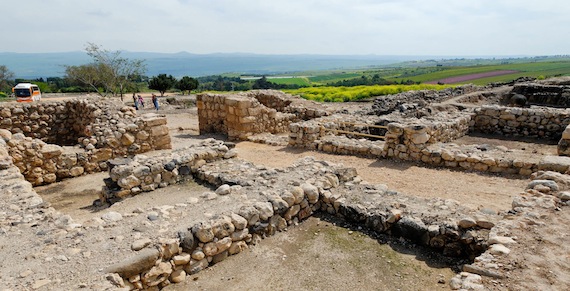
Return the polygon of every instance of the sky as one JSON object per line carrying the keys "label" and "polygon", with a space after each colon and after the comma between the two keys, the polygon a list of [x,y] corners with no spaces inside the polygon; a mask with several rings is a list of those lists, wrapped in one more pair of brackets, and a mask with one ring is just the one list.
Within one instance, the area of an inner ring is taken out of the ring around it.
{"label": "sky", "polygon": [[0,25],[3,29],[0,52],[37,53],[83,51],[89,42],[111,51],[154,52],[174,53],[183,51],[200,54],[217,53],[299,54],[352,55],[499,56],[525,56],[570,54],[570,1],[566,0],[302,0],[86,0],[26,0],[12,1],[4,0]]}

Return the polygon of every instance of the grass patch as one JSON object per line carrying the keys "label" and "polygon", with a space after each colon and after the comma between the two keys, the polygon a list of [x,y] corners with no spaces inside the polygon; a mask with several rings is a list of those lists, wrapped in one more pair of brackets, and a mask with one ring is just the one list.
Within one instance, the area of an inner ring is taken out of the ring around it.
{"label": "grass patch", "polygon": [[307,77],[298,77],[278,78],[274,78],[268,77],[267,80],[273,83],[278,84],[291,85],[306,86],[310,86],[311,84]]}

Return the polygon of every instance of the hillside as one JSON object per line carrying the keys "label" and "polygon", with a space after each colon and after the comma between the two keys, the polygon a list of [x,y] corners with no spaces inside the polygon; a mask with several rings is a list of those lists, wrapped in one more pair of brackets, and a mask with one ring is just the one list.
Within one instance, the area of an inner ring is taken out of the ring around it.
{"label": "hillside", "polygon": [[[131,52],[122,52],[121,56],[131,59],[146,59],[148,77],[163,73],[170,74],[176,77],[189,76],[201,76],[221,74],[230,72],[252,74],[267,74],[297,71],[360,68],[378,66],[413,60],[429,58],[417,56],[382,56],[368,55],[364,56],[316,55],[268,55],[235,53],[229,54],[194,54],[183,52],[173,54],[165,53]],[[64,75],[66,65],[79,65],[89,63],[92,59],[84,52],[65,52],[63,53],[0,53],[0,64],[5,65],[19,78],[25,78],[32,79],[42,77],[55,77]]]}

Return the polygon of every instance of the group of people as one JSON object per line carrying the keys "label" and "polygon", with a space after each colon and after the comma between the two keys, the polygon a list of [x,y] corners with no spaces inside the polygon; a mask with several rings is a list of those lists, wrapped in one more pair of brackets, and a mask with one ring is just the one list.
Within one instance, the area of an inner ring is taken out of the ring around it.
{"label": "group of people", "polygon": [[[145,106],[143,97],[139,94],[140,95],[136,95],[134,92],[132,96],[134,104],[134,105],[137,111],[138,110],[140,105],[141,109]],[[159,105],[157,96],[154,94],[152,94],[152,102],[156,110],[159,110]]]}

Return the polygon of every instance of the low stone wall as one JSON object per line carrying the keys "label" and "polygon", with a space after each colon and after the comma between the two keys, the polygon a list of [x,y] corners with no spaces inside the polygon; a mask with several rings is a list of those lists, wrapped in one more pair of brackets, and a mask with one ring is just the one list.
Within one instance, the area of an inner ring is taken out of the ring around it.
{"label": "low stone wall", "polygon": [[87,152],[80,149],[67,149],[58,145],[48,144],[38,139],[34,139],[27,137],[20,133],[14,134],[5,131],[3,135],[7,143],[9,156],[12,158],[14,164],[31,184],[35,186],[53,183],[61,179],[79,176],[84,174],[102,171],[107,169],[105,161],[113,156],[111,149],[97,149]]}
{"label": "low stone wall", "polygon": [[136,156],[134,159],[122,159],[110,161],[111,166],[110,171],[110,178],[106,181],[106,185],[100,195],[101,202],[107,202],[114,203],[126,197],[168,186],[179,182],[184,179],[192,178],[192,173],[196,172],[197,168],[209,162],[224,158],[230,158],[235,156],[235,152],[231,151],[223,142],[211,139],[207,139],[196,146],[189,147],[163,154],[157,157]]}
{"label": "low stone wall", "polygon": [[294,114],[300,120],[308,120],[319,117],[326,116],[330,114],[329,110],[321,103],[303,99],[298,96],[293,96],[277,90],[254,90],[244,93],[248,96],[253,97],[267,107],[275,109],[280,112]]}
{"label": "low stone wall", "polygon": [[561,107],[565,108],[570,107],[570,85],[550,84],[545,81],[545,84],[535,83],[529,83],[515,84],[512,91],[512,94],[520,94],[525,96],[529,104],[546,106]]}
{"label": "low stone wall", "polygon": [[[387,120],[383,118],[372,116],[361,116],[345,114],[334,114],[332,115],[309,120],[292,123],[289,127],[289,146],[302,147],[310,149],[317,149],[319,140],[326,136],[333,134],[338,130],[359,133],[369,133],[377,135],[383,135],[380,133],[374,132],[370,132],[370,130],[379,131],[367,125],[373,126],[387,123]],[[363,136],[349,134],[350,137],[359,139]]]}
{"label": "low stone wall", "polygon": [[[398,117],[393,114],[380,117],[374,116],[358,116],[338,114],[302,122],[292,123],[289,128],[289,145],[338,154],[350,154],[375,158],[393,158],[410,161],[417,161],[436,166],[484,172],[518,174],[527,176],[538,170],[550,170],[564,173],[566,170],[558,161],[552,162],[548,159],[518,157],[508,154],[508,149],[503,149],[479,145],[461,146],[448,143],[467,134],[471,131],[508,135],[513,134],[530,137],[540,137],[553,138],[560,137],[570,122],[570,111],[565,109],[519,108],[496,106],[483,106],[472,111],[468,110],[448,113],[440,113],[418,119]],[[352,123],[376,125],[389,123],[384,142],[373,142],[356,135],[344,134],[335,135],[335,130],[343,130],[362,133],[362,128],[348,125]],[[560,155],[567,155],[570,135],[565,136],[559,142],[558,151]]]}
{"label": "low stone wall", "polygon": [[570,123],[570,111],[566,109],[542,108],[520,108],[506,107],[494,105],[487,105],[475,109],[475,116],[471,125],[471,131],[489,134],[497,134],[507,136],[520,136],[542,138],[552,139],[556,140],[560,138],[563,131]]}
{"label": "low stone wall", "polygon": [[165,117],[151,113],[139,117],[134,110],[105,100],[85,99],[75,100],[26,104],[4,104],[0,110],[1,135],[6,140],[9,154],[26,179],[35,186],[52,183],[62,179],[100,171],[107,169],[106,161],[111,158],[139,154],[147,151],[171,148],[171,142]]}
{"label": "low stone wall", "polygon": [[183,281],[187,274],[194,274],[225,259],[231,255],[237,254],[260,241],[264,237],[283,231],[289,226],[303,220],[317,212],[324,212],[338,216],[350,222],[379,233],[385,233],[404,238],[439,251],[448,256],[473,258],[487,249],[487,234],[500,217],[479,212],[473,213],[449,200],[433,199],[429,201],[394,193],[382,185],[361,185],[354,169],[338,167],[328,163],[305,159],[297,162],[293,167],[278,171],[254,166],[230,160],[213,161],[197,168],[195,178],[213,183],[220,195],[230,195],[235,191],[256,192],[262,194],[258,201],[248,201],[236,206],[233,212],[215,215],[210,219],[192,224],[176,238],[154,242],[155,248],[143,250],[127,262],[118,263],[107,268],[106,272],[119,274],[124,279],[118,283],[136,288],[162,287],[171,283]]}
{"label": "low stone wall", "polygon": [[316,149],[323,152],[328,153],[342,155],[346,155],[359,156],[371,158],[381,158],[385,156],[385,141],[373,141],[365,139],[355,139],[344,136],[339,136],[327,135],[318,140],[315,141]]}
{"label": "low stone wall", "polygon": [[386,134],[386,149],[388,157],[397,157],[404,160],[413,159],[420,159],[419,153],[429,145],[439,142],[449,142],[467,134],[469,130],[469,126],[472,116],[468,113],[460,113],[458,114],[446,114],[439,116],[438,120],[434,121],[423,119],[409,120],[413,122],[405,123],[391,122],[388,126],[388,131]]}
{"label": "low stone wall", "polygon": [[[154,150],[172,149],[170,137],[166,116],[153,113],[148,113],[143,115],[121,120],[113,120],[98,119],[90,125],[86,126],[85,131],[89,136],[83,137],[78,139],[79,145],[87,150],[106,148],[112,149],[113,156],[130,156]],[[128,107],[125,107],[121,110],[128,111],[132,110]]]}

